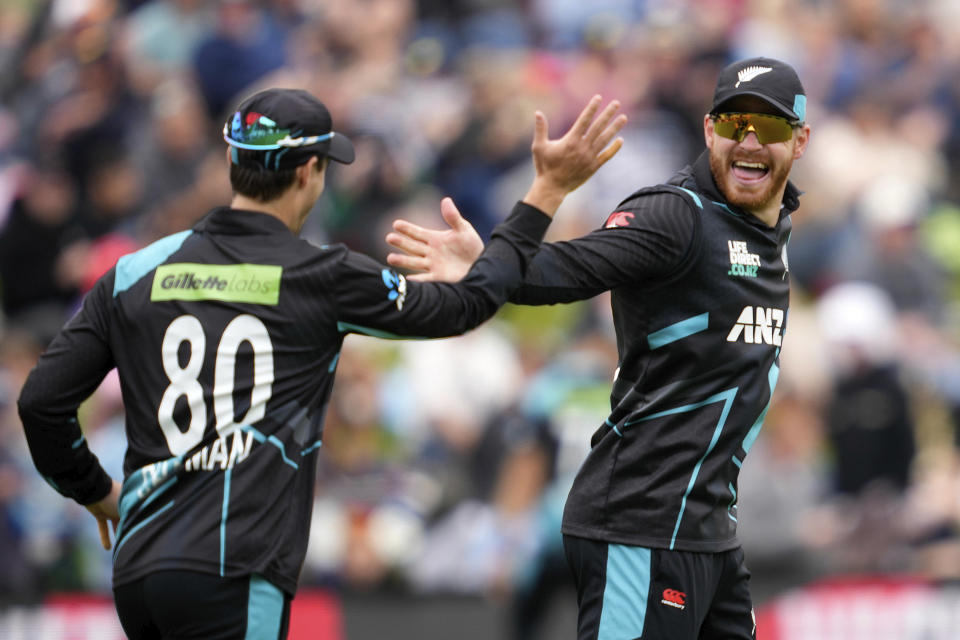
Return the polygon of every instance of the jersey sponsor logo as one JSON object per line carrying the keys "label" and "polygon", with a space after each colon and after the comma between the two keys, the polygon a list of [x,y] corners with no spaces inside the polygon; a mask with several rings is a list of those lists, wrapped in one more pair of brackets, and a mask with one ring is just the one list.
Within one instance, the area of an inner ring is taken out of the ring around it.
{"label": "jersey sponsor logo", "polygon": [[382,279],[388,290],[388,299],[396,302],[398,311],[402,311],[407,289],[405,277],[388,269],[383,269],[381,273]]}
{"label": "jersey sponsor logo", "polygon": [[766,344],[778,346],[782,346],[782,327],[785,314],[783,309],[747,305],[742,311],[727,337],[727,342],[738,342],[741,338],[748,344]]}
{"label": "jersey sponsor logo", "polygon": [[187,263],[173,263],[157,266],[151,291],[151,301],[183,300],[188,301],[216,300],[271,305],[278,305],[282,267],[273,265],[244,264],[218,265]]}
{"label": "jersey sponsor logo", "polygon": [[762,265],[758,254],[750,253],[746,241],[739,241],[727,240],[730,260],[730,268],[727,275],[734,276],[757,277],[758,268]]}
{"label": "jersey sponsor logo", "polygon": [[228,437],[219,437],[210,444],[205,446],[185,460],[185,471],[198,471],[225,470],[230,469],[246,460],[250,453],[254,439],[252,431],[247,431],[245,440],[240,429],[235,429],[232,435],[232,440],[228,443]]}
{"label": "jersey sponsor logo", "polygon": [[685,609],[686,593],[673,589],[665,589],[662,594],[661,603],[665,605],[680,609]]}
{"label": "jersey sponsor logo", "polygon": [[604,228],[608,228],[626,227],[630,225],[630,221],[636,216],[633,213],[624,211],[619,211],[611,214],[605,223]]}

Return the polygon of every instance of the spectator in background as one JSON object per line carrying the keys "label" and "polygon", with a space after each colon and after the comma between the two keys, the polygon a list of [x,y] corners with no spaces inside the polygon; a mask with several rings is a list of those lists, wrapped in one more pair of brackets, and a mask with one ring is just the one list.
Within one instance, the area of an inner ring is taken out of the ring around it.
{"label": "spectator in background", "polygon": [[208,152],[209,123],[204,106],[194,86],[182,80],[171,79],[158,86],[151,96],[150,107],[150,119],[146,127],[134,136],[131,145],[131,164],[142,186],[140,200],[143,204],[142,213],[147,216],[153,214],[170,200],[191,187],[196,179],[196,175]]}
{"label": "spectator in background", "polygon": [[207,114],[211,122],[220,120],[230,104],[243,90],[247,89],[270,72],[281,68],[287,60],[286,43],[283,33],[274,22],[269,12],[253,0],[217,0],[216,29],[196,45],[193,51],[192,67],[206,105]]}
{"label": "spectator in background", "polygon": [[132,83],[139,94],[150,95],[166,82],[181,77],[190,69],[195,49],[215,27],[216,12],[212,3],[205,0],[155,0],[141,4],[124,21],[124,46],[126,67]]}
{"label": "spectator in background", "polygon": [[841,497],[838,515],[852,524],[844,528],[850,536],[842,541],[843,560],[849,569],[864,571],[894,568],[906,570],[906,566],[886,565],[902,561],[902,555],[892,551],[906,539],[906,529],[899,523],[910,481],[916,448],[913,415],[908,394],[900,376],[895,308],[888,294],[874,285],[851,282],[831,287],[819,302],[818,313],[830,360],[833,378],[825,410],[827,436],[832,449],[833,490]]}
{"label": "spectator in background", "polygon": [[77,206],[76,190],[68,175],[54,166],[40,165],[28,168],[23,178],[21,192],[13,202],[6,221],[0,229],[0,294],[3,312],[11,323],[33,327],[42,340],[50,340],[75,299],[79,289],[61,255],[64,249],[82,236],[76,224]]}

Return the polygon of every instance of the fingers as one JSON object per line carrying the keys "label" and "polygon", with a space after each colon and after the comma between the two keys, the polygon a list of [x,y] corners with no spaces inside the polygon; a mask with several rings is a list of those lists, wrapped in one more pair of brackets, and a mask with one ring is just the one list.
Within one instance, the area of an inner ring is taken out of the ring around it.
{"label": "fingers", "polygon": [[406,280],[421,282],[429,282],[437,280],[434,274],[430,273],[419,273],[406,276]]}
{"label": "fingers", "polygon": [[535,122],[533,148],[539,147],[545,144],[548,139],[548,126],[546,116],[540,111],[535,111]]}
{"label": "fingers", "polygon": [[106,550],[110,550],[112,545],[107,520],[98,518],[98,526],[102,547]]}
{"label": "fingers", "polygon": [[622,146],[624,141],[623,138],[617,138],[613,143],[602,151],[597,157],[597,168],[601,167],[617,153]]}
{"label": "fingers", "polygon": [[451,197],[444,197],[441,201],[441,215],[450,228],[456,231],[461,229],[465,226],[470,226],[464,219],[453,201]]}
{"label": "fingers", "polygon": [[602,99],[600,95],[594,95],[580,114],[569,132],[579,137],[583,137],[587,132],[594,117],[601,103]]}
{"label": "fingers", "polygon": [[402,219],[394,220],[392,225],[394,230],[398,233],[413,239],[424,243],[428,242],[429,238],[430,230],[410,222]]}
{"label": "fingers", "polygon": [[385,238],[386,242],[390,245],[403,252],[412,256],[424,256],[427,251],[427,243],[413,238],[405,234],[390,232]]}
{"label": "fingers", "polygon": [[617,133],[619,133],[625,125],[627,121],[626,115],[620,115],[617,119],[612,122],[597,138],[593,143],[593,149],[603,149],[607,146]]}
{"label": "fingers", "polygon": [[612,100],[603,110],[600,114],[590,125],[584,137],[590,142],[594,143],[606,132],[611,121],[621,105],[618,100]]}
{"label": "fingers", "polygon": [[426,271],[429,267],[429,262],[425,257],[394,253],[389,253],[386,259],[388,264],[392,266],[413,271]]}

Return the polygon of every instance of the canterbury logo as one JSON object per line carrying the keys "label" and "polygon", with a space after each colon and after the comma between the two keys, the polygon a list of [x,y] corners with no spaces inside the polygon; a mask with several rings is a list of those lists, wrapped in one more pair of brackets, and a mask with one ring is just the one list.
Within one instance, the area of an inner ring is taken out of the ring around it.
{"label": "canterbury logo", "polygon": [[672,589],[665,589],[662,594],[662,598],[661,603],[679,609],[684,609],[685,605],[686,593]]}
{"label": "canterbury logo", "polygon": [[743,69],[738,72],[738,82],[734,85],[737,89],[742,82],[748,82],[760,75],[772,71],[770,67],[751,66]]}
{"label": "canterbury logo", "polygon": [[626,227],[630,225],[630,221],[636,216],[630,212],[620,211],[614,213],[609,216],[605,224],[605,228]]}

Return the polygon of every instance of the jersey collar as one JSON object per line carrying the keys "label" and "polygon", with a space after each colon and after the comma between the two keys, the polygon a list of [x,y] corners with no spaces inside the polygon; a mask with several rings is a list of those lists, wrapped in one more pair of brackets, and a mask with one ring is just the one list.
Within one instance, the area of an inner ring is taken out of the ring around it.
{"label": "jersey collar", "polygon": [[222,206],[212,210],[194,226],[194,231],[233,235],[266,234],[275,234],[279,233],[292,234],[289,228],[279,219],[269,214],[250,210],[234,209],[226,206]]}

